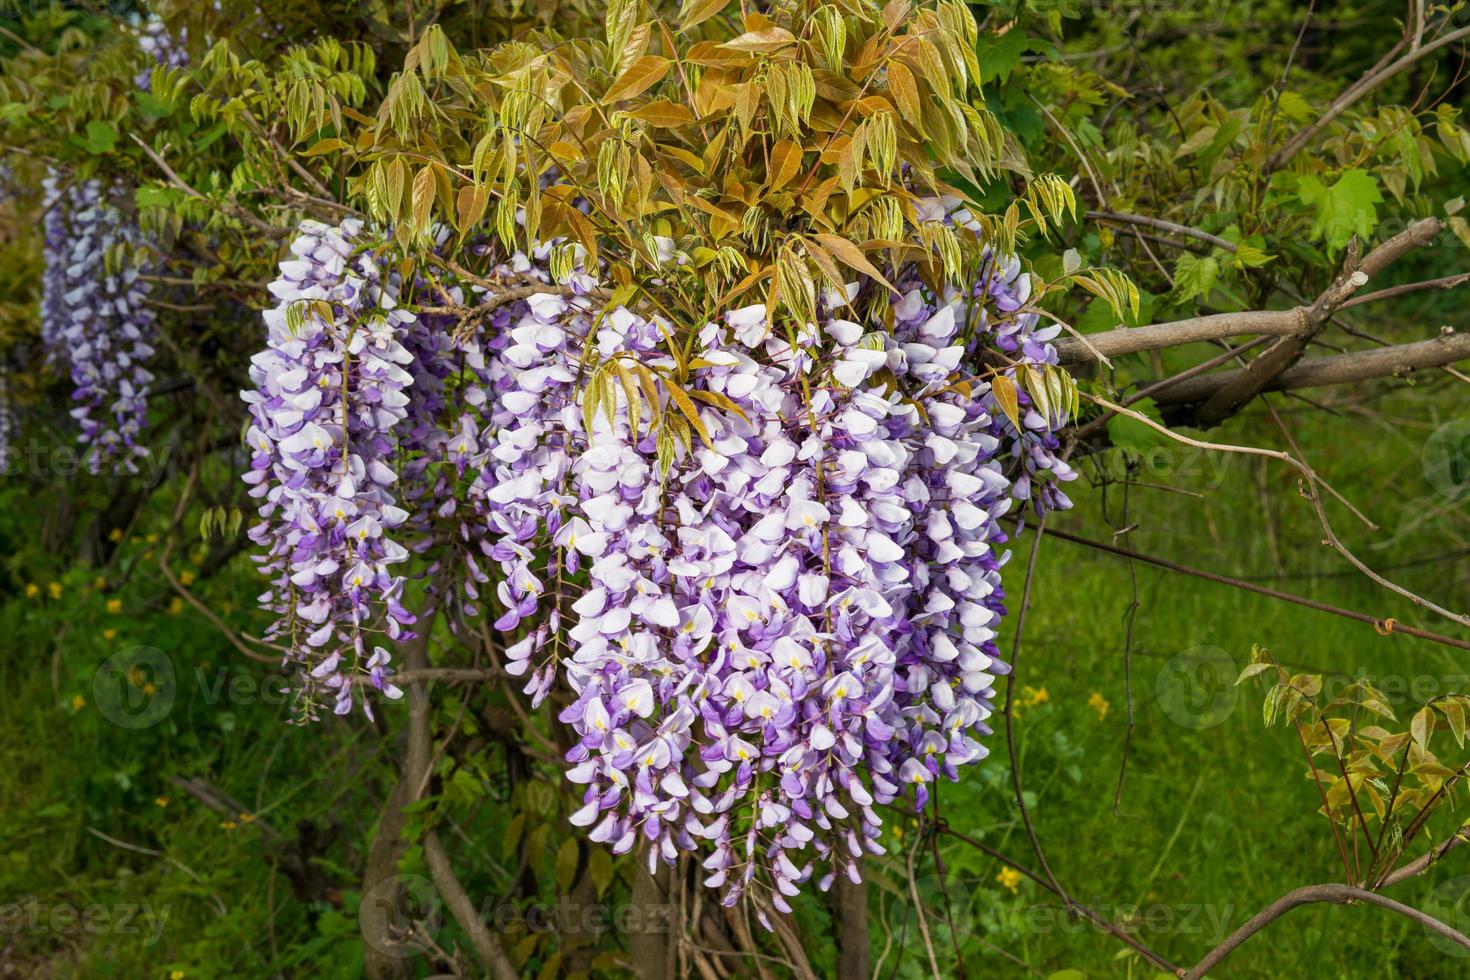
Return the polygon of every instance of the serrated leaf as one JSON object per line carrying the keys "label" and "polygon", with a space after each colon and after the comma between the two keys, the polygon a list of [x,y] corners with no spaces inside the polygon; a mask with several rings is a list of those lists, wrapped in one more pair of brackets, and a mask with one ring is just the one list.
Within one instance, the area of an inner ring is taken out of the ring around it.
{"label": "serrated leaf", "polygon": [[1370,172],[1359,168],[1353,168],[1343,172],[1329,188],[1314,175],[1301,176],[1298,183],[1298,195],[1302,203],[1315,208],[1313,234],[1324,241],[1333,252],[1343,248],[1354,235],[1366,240],[1379,223],[1375,205],[1384,201]]}

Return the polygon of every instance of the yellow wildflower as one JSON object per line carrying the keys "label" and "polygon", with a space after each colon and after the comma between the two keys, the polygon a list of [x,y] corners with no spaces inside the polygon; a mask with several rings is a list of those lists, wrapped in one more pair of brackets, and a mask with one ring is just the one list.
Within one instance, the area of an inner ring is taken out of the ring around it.
{"label": "yellow wildflower", "polygon": [[189,570],[184,570],[178,576],[180,584],[186,587],[192,585],[195,580],[195,573]]}
{"label": "yellow wildflower", "polygon": [[186,973],[181,970],[173,970],[169,975],[169,980],[185,980]]}
{"label": "yellow wildflower", "polygon": [[75,711],[80,711],[85,706],[86,702],[84,698],[79,694],[72,699],[72,705]]}
{"label": "yellow wildflower", "polygon": [[115,639],[117,635],[117,630],[113,628],[109,628],[102,631],[102,636],[104,640],[111,641]]}
{"label": "yellow wildflower", "polygon": [[155,804],[160,807],[167,807],[169,804],[169,798],[161,796],[154,799]]}
{"label": "yellow wildflower", "polygon": [[239,813],[239,819],[241,823],[251,823],[255,819],[252,813]]}
{"label": "yellow wildflower", "polygon": [[1018,871],[1010,867],[1003,867],[994,879],[1013,894],[1017,893],[1019,884],[1022,877]]}
{"label": "yellow wildflower", "polygon": [[119,528],[115,528],[108,535],[109,540],[113,542],[118,542],[122,540],[123,536],[123,531]]}
{"label": "yellow wildflower", "polygon": [[28,598],[36,598],[40,593],[40,587],[34,583],[28,583],[25,589],[25,593]]}
{"label": "yellow wildflower", "polygon": [[122,603],[120,599],[115,598],[106,600],[106,611],[111,614],[119,614],[122,610]]}
{"label": "yellow wildflower", "polygon": [[184,604],[181,597],[174,597],[168,606],[167,611],[170,615],[179,615],[184,610]]}
{"label": "yellow wildflower", "polygon": [[53,581],[48,584],[48,590],[52,599],[60,599],[63,592],[60,582]]}
{"label": "yellow wildflower", "polygon": [[146,543],[151,544],[157,543],[158,539],[158,535],[156,533],[152,534],[148,534],[145,539]]}
{"label": "yellow wildflower", "polygon": [[221,829],[230,830],[234,829],[236,825],[235,821],[231,820],[223,821],[219,825]]}
{"label": "yellow wildflower", "polygon": [[1110,707],[1110,703],[1102,696],[1100,692],[1093,692],[1088,701],[1088,705],[1098,712],[1099,721],[1104,719]]}

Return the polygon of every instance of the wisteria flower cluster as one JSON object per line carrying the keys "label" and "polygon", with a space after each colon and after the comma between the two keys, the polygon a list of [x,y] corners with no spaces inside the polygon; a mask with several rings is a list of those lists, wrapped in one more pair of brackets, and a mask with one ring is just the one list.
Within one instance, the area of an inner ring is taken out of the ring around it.
{"label": "wisteria flower cluster", "polygon": [[400,427],[407,417],[413,358],[402,341],[417,317],[399,305],[400,278],[358,247],[359,223],[349,221],[338,229],[311,222],[304,224],[270,289],[279,305],[265,313],[269,346],[251,360],[252,390],[243,393],[253,419],[245,437],[252,452],[252,469],[246,477],[263,519],[249,534],[267,552],[259,559],[272,584],[260,601],[280,616],[269,635],[285,641],[300,660],[309,662],[304,714],[314,715],[318,691],[330,692],[336,714],[350,712],[363,679],[393,699],[402,694],[391,681],[390,653],[383,644],[412,636],[405,628],[416,620],[400,601],[405,578],[397,569],[409,553],[393,536],[410,515],[396,504]]}
{"label": "wisteria flower cluster", "polygon": [[110,468],[127,473],[137,473],[137,461],[149,454],[139,439],[146,423],[148,394],[154,379],[146,364],[154,353],[155,312],[146,302],[151,288],[131,256],[142,241],[140,233],[109,200],[105,189],[97,180],[75,183],[54,173],[45,178],[45,267],[41,305],[43,341],[52,362],[68,368],[74,388],[72,416],[79,422],[81,443],[88,446],[83,465],[94,475]]}
{"label": "wisteria flower cluster", "polygon": [[0,372],[0,474],[6,473],[10,467],[11,440],[16,427],[13,408],[10,399],[9,385],[8,380],[4,374]]}
{"label": "wisteria flower cluster", "polygon": [[[505,664],[537,705],[558,691],[559,718],[576,732],[568,776],[584,793],[572,821],[621,854],[642,845],[650,863],[696,852],[727,903],[760,886],[778,911],[812,877],[825,889],[839,872],[857,880],[861,855],[881,852],[879,807],[910,791],[922,809],[935,782],[984,757],[995,677],[1008,671],[996,648],[1007,537],[1000,520],[1019,498],[1041,509],[1069,506],[1057,483],[1071,478],[1046,420],[1028,406],[1019,430],[1002,413],[986,380],[966,373],[980,345],[1003,350],[1015,365],[1054,360],[1047,335],[1021,310],[1030,284],[1016,262],[989,257],[974,289],[934,292],[915,276],[901,282],[881,325],[852,320],[860,287],[825,291],[813,325],[772,324],[762,304],[731,310],[698,332],[698,366],[684,367],[664,343],[673,326],[654,315],[605,304],[591,269],[551,275],[551,245],[506,259],[476,285],[416,283],[419,306],[482,308],[470,331],[401,308],[401,289],[351,221],[338,230],[306,225],[272,290],[282,303],[267,315],[271,346],[254,361],[252,482],[267,520],[254,532],[276,586],[263,600],[282,617],[279,631],[348,710],[359,673],[386,687],[386,651],[363,633],[403,636],[402,577],[387,570],[405,554],[385,533],[402,526],[432,558],[430,573],[463,622],[493,593],[493,629],[506,638]],[[500,283],[546,287],[511,303],[483,283]],[[396,482],[407,513],[386,495]]]}

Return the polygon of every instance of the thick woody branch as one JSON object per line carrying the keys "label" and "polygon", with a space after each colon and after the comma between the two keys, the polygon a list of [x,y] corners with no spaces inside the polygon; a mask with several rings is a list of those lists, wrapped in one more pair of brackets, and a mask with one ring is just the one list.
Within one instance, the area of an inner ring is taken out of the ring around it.
{"label": "thick woody branch", "polygon": [[1296,364],[1310,342],[1325,326],[1336,310],[1352,297],[1361,287],[1405,254],[1432,241],[1444,227],[1438,218],[1427,218],[1418,222],[1374,249],[1359,264],[1351,247],[1344,267],[1335,280],[1311,306],[1302,311],[1300,329],[1270,346],[1235,377],[1223,384],[1201,405],[1196,414],[1196,424],[1207,427],[1219,424],[1273,383],[1282,373]]}
{"label": "thick woody branch", "polygon": [[1259,310],[1213,314],[1146,326],[1119,329],[1078,337],[1060,338],[1054,343],[1062,365],[1086,363],[1107,357],[1150,351],[1247,335],[1289,337],[1298,353],[1338,309],[1421,289],[1451,288],[1468,280],[1459,276],[1387,289],[1354,298],[1355,291],[1403,255],[1430,242],[1443,229],[1440,220],[1431,218],[1419,221],[1372,251],[1361,263],[1349,263],[1331,286],[1312,303],[1285,310]]}
{"label": "thick woody branch", "polygon": [[[1470,358],[1470,335],[1448,332],[1437,338],[1410,344],[1303,360],[1278,375],[1263,387],[1262,391],[1282,391],[1342,384],[1388,377],[1402,377],[1415,371],[1449,365]],[[1235,383],[1247,369],[1200,376],[1181,381],[1154,394],[1155,401],[1162,405],[1187,405],[1206,401],[1223,389]]]}
{"label": "thick woody branch", "polygon": [[1103,356],[1108,357],[1175,347],[1191,343],[1206,342],[1247,334],[1288,336],[1301,326],[1300,312],[1296,309],[1279,311],[1252,311],[1216,314],[1132,328],[1123,328],[1086,336],[1085,341],[1074,337],[1061,338],[1054,342],[1060,362],[1064,365],[1090,362],[1097,359],[1089,350],[1089,345]]}

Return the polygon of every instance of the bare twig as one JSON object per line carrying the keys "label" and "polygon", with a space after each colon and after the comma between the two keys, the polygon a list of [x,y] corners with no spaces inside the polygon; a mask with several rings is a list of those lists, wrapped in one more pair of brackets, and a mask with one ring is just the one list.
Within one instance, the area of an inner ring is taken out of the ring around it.
{"label": "bare twig", "polygon": [[1411,919],[1470,950],[1470,939],[1433,916],[1376,893],[1345,884],[1320,884],[1299,888],[1288,893],[1263,910],[1207,954],[1192,968],[1184,974],[1184,980],[1196,980],[1203,977],[1248,939],[1286,913],[1303,905],[1318,903],[1347,904],[1355,901],[1378,905]]}
{"label": "bare twig", "polygon": [[1267,172],[1278,170],[1311,142],[1318,133],[1354,104],[1426,56],[1443,47],[1470,36],[1470,27],[1464,27],[1448,33],[1426,44],[1420,45],[1398,59],[1386,65],[1375,66],[1356,83],[1349,87],[1334,100],[1317,120],[1300,131],[1269,158],[1265,168]]}
{"label": "bare twig", "polygon": [[1225,239],[1207,232],[1167,220],[1141,215],[1094,210],[1087,213],[1087,217],[1105,221],[1147,227],[1179,236],[1191,238],[1232,253],[1237,252],[1237,246]]}

